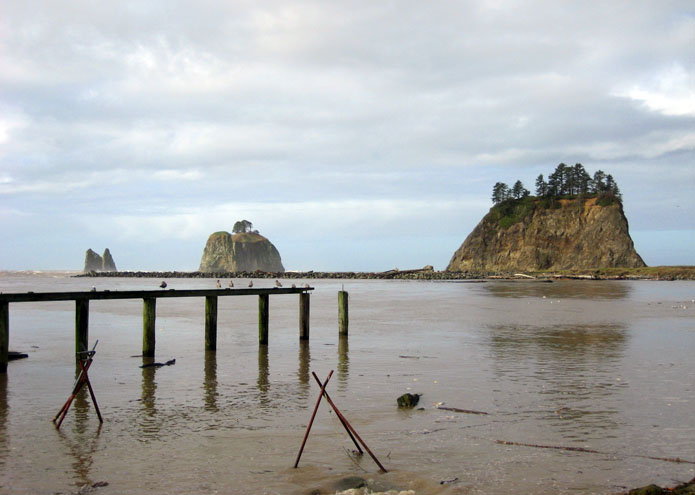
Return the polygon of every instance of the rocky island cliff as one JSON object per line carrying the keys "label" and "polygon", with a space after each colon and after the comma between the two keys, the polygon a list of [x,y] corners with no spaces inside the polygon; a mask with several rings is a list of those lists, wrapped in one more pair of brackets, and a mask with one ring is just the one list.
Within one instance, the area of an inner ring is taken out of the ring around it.
{"label": "rocky island cliff", "polygon": [[279,252],[276,248],[268,239],[256,232],[240,232],[233,235],[226,231],[222,231],[211,234],[204,249],[199,269],[200,272],[211,272],[215,273],[228,272],[252,272],[259,270],[266,272],[283,273],[284,269]]}
{"label": "rocky island cliff", "polygon": [[105,249],[103,256],[101,256],[90,248],[86,251],[83,272],[118,272],[113,258],[108,248]]}
{"label": "rocky island cliff", "polygon": [[628,222],[619,200],[603,202],[596,197],[571,199],[548,199],[532,197],[516,200],[508,200],[494,206],[469,235],[451,259],[446,271],[459,272],[500,272],[645,267],[645,263],[636,251],[628,230]]}

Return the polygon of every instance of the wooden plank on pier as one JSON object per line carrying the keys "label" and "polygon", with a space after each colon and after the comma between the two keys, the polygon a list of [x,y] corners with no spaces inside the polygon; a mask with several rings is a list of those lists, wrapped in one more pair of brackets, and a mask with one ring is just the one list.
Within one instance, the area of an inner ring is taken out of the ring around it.
{"label": "wooden plank on pier", "polygon": [[131,299],[143,299],[147,297],[160,298],[219,296],[271,295],[290,294],[300,294],[313,290],[313,287],[305,288],[292,288],[275,287],[271,288],[232,288],[210,289],[189,289],[177,290],[173,289],[163,290],[132,290],[118,291],[114,290],[67,292],[50,292],[0,293],[0,302],[32,302],[55,301],[67,301],[79,299],[92,300]]}

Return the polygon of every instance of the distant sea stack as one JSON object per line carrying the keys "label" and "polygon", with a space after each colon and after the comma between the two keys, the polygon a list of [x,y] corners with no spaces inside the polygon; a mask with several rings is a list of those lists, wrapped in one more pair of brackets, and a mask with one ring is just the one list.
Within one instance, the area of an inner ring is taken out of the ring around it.
{"label": "distant sea stack", "polygon": [[252,272],[258,270],[268,272],[283,273],[284,269],[279,252],[269,240],[257,232],[238,232],[232,235],[228,232],[223,231],[214,233],[208,239],[202,257],[199,269],[200,272]]}
{"label": "distant sea stack", "polygon": [[116,272],[117,270],[114,260],[108,248],[106,248],[102,257],[92,250],[88,249],[85,256],[85,262],[83,272],[88,272],[92,271],[99,272]]}
{"label": "distant sea stack", "polygon": [[626,268],[645,267],[645,263],[635,250],[633,242],[628,231],[628,222],[619,200],[604,202],[596,198],[556,199],[527,197],[517,200],[508,200],[494,206],[469,235],[451,259],[446,271],[491,272],[536,271],[571,269]]}

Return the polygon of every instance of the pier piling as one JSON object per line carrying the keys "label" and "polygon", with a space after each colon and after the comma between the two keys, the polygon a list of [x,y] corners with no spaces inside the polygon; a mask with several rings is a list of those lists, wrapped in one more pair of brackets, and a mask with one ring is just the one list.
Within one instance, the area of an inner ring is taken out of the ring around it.
{"label": "pier piling", "polygon": [[300,340],[309,340],[310,324],[310,293],[301,293],[299,299],[300,308],[299,309],[299,336]]}
{"label": "pier piling", "polygon": [[156,313],[156,298],[152,297],[143,298],[143,332],[142,353],[143,357],[155,357],[155,347],[156,339],[155,335]]}
{"label": "pier piling", "polygon": [[83,298],[76,298],[75,301],[76,305],[75,322],[75,351],[76,353],[88,351],[88,332],[89,310],[89,299]]}
{"label": "pier piling", "polygon": [[9,338],[9,305],[5,300],[0,303],[0,373],[7,373]]}
{"label": "pier piling", "polygon": [[205,315],[205,351],[216,351],[217,335],[217,318],[218,296],[206,296]]}
{"label": "pier piling", "polygon": [[264,345],[268,345],[269,321],[269,294],[259,294],[259,344]]}
{"label": "pier piling", "polygon": [[338,292],[339,310],[339,336],[348,336],[349,316],[348,303],[349,295],[347,291],[342,290]]}

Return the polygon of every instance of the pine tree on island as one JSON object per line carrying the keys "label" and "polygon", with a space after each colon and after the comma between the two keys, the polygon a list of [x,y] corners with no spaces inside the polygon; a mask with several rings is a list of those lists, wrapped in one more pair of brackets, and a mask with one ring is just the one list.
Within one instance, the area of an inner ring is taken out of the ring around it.
{"label": "pine tree on island", "polygon": [[[572,199],[578,197],[597,197],[600,202],[608,203],[623,200],[617,184],[611,175],[598,169],[592,177],[579,162],[572,167],[561,162],[548,177],[547,183],[542,173],[536,178],[535,191],[537,198],[560,199]],[[525,189],[521,181],[517,180],[512,188],[501,182],[494,183],[492,197],[492,202],[496,205],[508,200],[520,200],[530,196],[530,192]]]}

